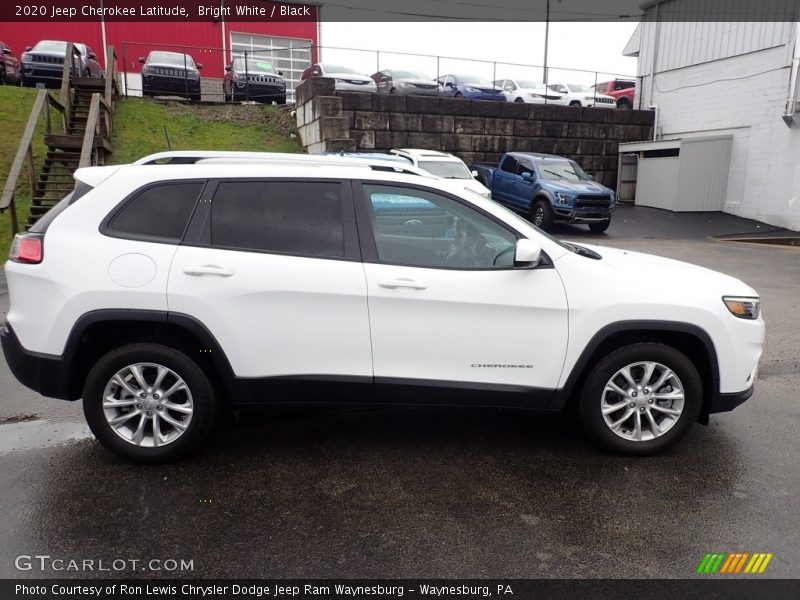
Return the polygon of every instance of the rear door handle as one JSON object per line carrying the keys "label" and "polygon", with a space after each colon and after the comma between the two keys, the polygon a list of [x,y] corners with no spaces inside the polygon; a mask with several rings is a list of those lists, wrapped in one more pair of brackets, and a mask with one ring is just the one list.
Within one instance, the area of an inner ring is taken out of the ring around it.
{"label": "rear door handle", "polygon": [[233,275],[234,271],[214,265],[203,265],[201,266],[190,266],[184,267],[183,272],[188,275],[193,276],[198,276],[211,275],[225,277],[229,277]]}
{"label": "rear door handle", "polygon": [[425,283],[406,278],[399,278],[397,279],[381,280],[377,283],[381,287],[390,289],[407,288],[418,290],[423,290],[427,288],[427,284]]}

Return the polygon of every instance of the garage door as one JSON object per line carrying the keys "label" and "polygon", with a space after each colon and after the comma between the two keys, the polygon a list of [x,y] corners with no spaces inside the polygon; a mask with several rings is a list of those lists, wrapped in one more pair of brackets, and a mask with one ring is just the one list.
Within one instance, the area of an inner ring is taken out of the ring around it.
{"label": "garage door", "polygon": [[259,35],[231,32],[231,52],[233,58],[243,57],[245,52],[250,56],[258,57],[271,62],[276,69],[282,71],[287,84],[287,100],[294,101],[294,89],[299,83],[302,72],[311,65],[311,40]]}

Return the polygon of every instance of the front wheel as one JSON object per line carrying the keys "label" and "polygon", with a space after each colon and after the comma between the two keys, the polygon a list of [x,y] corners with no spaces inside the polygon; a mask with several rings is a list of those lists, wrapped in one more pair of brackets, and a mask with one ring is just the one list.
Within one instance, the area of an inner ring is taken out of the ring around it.
{"label": "front wheel", "polygon": [[539,199],[532,205],[530,221],[537,227],[548,232],[553,222],[553,212],[549,202],[543,199]]}
{"label": "front wheel", "polygon": [[521,98],[519,97],[515,99],[514,102],[520,103],[524,103],[524,100]]}
{"label": "front wheel", "polygon": [[574,107],[581,107],[582,105],[580,101],[571,101],[569,104],[569,106]]}
{"label": "front wheel", "polygon": [[84,413],[90,428],[99,441],[111,451],[133,462],[163,462],[176,459],[195,449],[208,438],[216,417],[217,405],[212,385],[203,370],[192,360],[178,349],[152,343],[134,343],[113,350],[102,357],[89,372],[83,392]]}
{"label": "front wheel", "polygon": [[643,342],[625,346],[614,351],[598,362],[586,379],[581,394],[579,407],[581,420],[586,432],[595,442],[612,451],[633,455],[644,455],[656,453],[672,445],[689,430],[700,414],[703,400],[702,386],[699,374],[691,361],[682,353],[673,347],[653,342]]}
{"label": "front wheel", "polygon": [[602,233],[606,231],[610,225],[610,218],[605,220],[588,224],[590,230],[595,233]]}

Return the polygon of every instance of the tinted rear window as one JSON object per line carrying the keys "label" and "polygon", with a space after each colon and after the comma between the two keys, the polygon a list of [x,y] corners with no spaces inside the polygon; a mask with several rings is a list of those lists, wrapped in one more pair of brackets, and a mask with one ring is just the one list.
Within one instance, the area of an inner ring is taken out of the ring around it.
{"label": "tinted rear window", "polygon": [[221,247],[322,257],[344,257],[344,240],[341,195],[341,184],[331,182],[282,182],[278,181],[252,182],[228,182],[220,184],[212,202],[211,231],[211,245]]}
{"label": "tinted rear window", "polygon": [[166,240],[178,241],[182,238],[198,198],[204,186],[204,182],[187,182],[163,184],[149,187],[138,194],[123,207],[113,218],[108,226],[109,232],[129,237],[156,238]]}

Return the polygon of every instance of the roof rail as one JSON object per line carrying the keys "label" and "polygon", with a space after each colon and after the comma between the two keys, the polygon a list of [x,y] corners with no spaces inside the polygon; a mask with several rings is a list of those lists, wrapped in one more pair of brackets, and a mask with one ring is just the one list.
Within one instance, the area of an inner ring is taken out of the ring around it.
{"label": "roof rail", "polygon": [[317,166],[345,166],[371,168],[372,170],[411,174],[429,178],[436,178],[427,172],[411,165],[387,158],[375,157],[356,157],[337,155],[314,155],[262,152],[212,151],[169,151],[149,155],[137,160],[133,165],[161,165],[224,163],[229,164],[271,164]]}

